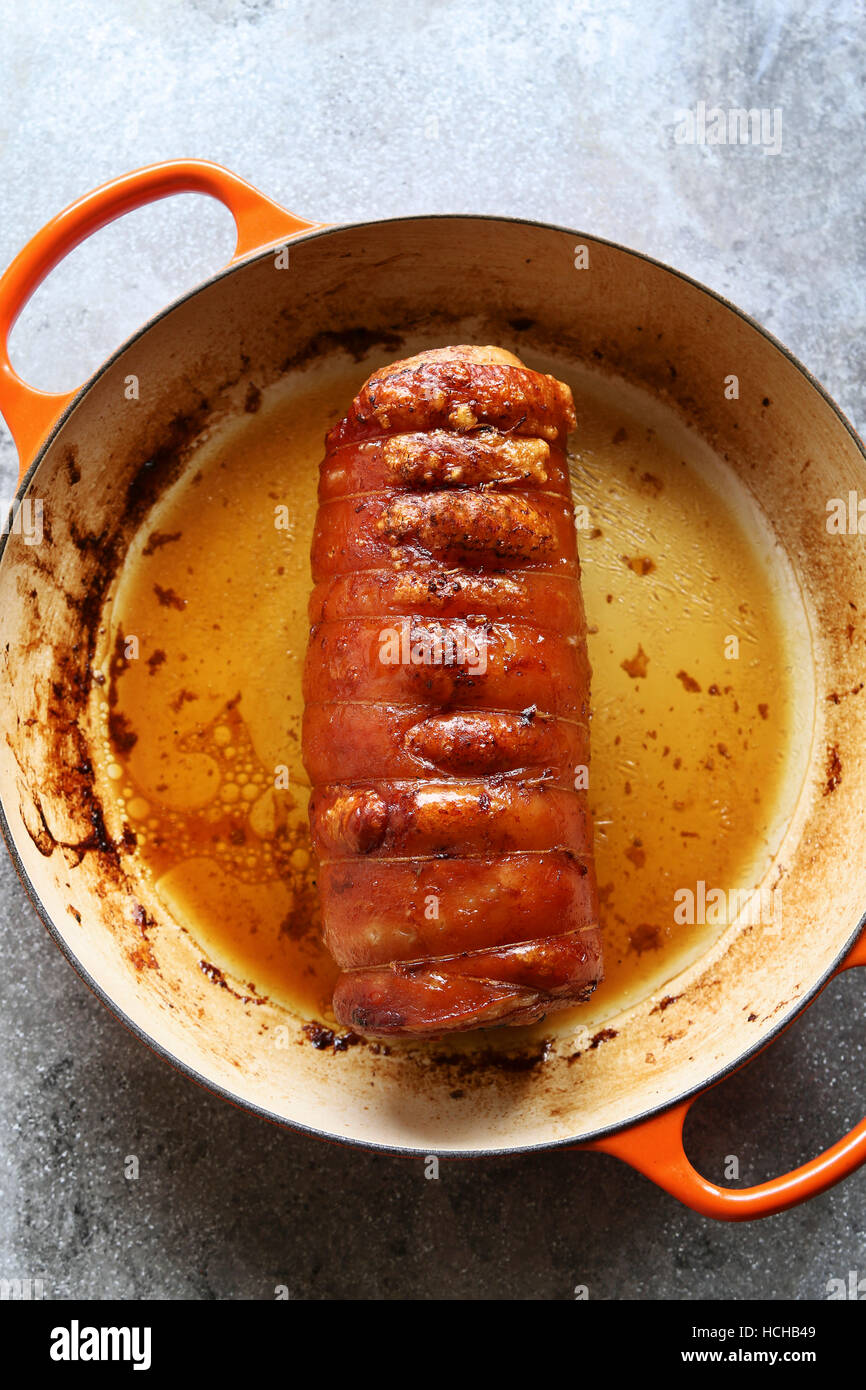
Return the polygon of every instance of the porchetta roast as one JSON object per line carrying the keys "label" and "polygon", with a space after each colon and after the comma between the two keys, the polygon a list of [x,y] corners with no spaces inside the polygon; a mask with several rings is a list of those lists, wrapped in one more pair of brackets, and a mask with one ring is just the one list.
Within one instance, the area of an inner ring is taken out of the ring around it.
{"label": "porchetta roast", "polygon": [[424,352],[373,373],[326,440],[312,553],[311,633],[305,669],[304,759],[311,783],[310,822],[317,855],[325,942],[342,971],[333,994],[339,1023],[370,1036],[435,1036],[450,1031],[535,1022],[548,1011],[585,1000],[603,975],[587,789],[589,669],[573,510],[564,443],[576,420],[570,388],[496,347],[457,346]]}

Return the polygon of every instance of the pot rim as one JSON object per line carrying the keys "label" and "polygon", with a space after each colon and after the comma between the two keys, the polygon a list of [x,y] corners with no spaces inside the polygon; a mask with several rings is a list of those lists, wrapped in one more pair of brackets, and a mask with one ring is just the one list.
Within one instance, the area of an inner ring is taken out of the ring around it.
{"label": "pot rim", "polygon": [[[46,909],[18,853],[0,793],[0,831],[18,876],[41,922],[75,972],[112,1015],[156,1055],[211,1094],[277,1126],[323,1140],[389,1155],[408,1157],[430,1152],[429,1145],[418,1147],[385,1144],[314,1127],[282,1116],[203,1076],[195,1067],[181,1060],[126,1013],[82,965]],[[866,445],[838,404],[804,364],[769,330],[730,300],[693,277],[649,255],[612,240],[558,224],[534,219],[470,213],[434,213],[363,220],[322,226],[289,238],[293,245],[344,231],[371,229],[382,225],[414,222],[459,221],[519,225],[575,236],[620,252],[667,272],[716,301],[761,335],[769,345],[784,356],[832,410],[854,442],[866,463]],[[733,1060],[678,1095],[615,1124],[558,1139],[494,1148],[447,1149],[441,1156],[456,1159],[502,1157],[581,1146],[624,1132],[693,1100],[735,1072],[775,1041],[810,1005],[833,978],[866,927],[866,907],[855,928],[823,974],[774,1025],[769,1032]],[[14,505],[20,503],[54,440],[90,391],[126,351],[178,307],[221,280],[272,254],[273,246],[268,244],[201,281],[150,317],[115,350],[77,390],[53,424],[21,478],[14,496]],[[10,533],[7,528],[0,535],[0,561],[1,565]]]}

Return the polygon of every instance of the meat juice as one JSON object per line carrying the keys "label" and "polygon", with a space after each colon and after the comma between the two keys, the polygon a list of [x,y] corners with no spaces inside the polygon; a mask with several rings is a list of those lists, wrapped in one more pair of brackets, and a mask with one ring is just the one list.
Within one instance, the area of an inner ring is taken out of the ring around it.
{"label": "meat juice", "polygon": [[[129,824],[137,836],[136,860],[197,958],[307,1019],[327,1021],[337,968],[319,941],[319,910],[307,820],[308,787],[301,760],[301,679],[308,634],[309,554],[324,433],[341,415],[374,364],[342,361],[308,370],[248,399],[248,410],[214,425],[142,528],[109,595],[97,663],[106,679],[94,688],[98,774],[110,829]],[[810,733],[795,673],[809,670],[804,619],[788,568],[743,487],[674,413],[621,382],[533,357],[528,364],[570,383],[579,417],[570,458],[593,671],[591,793],[607,978],[589,1003],[553,1016],[534,1031],[566,1031],[573,1021],[602,1022],[673,979],[725,930],[717,920],[678,925],[673,914],[677,890],[755,888],[768,868],[799,789]]]}

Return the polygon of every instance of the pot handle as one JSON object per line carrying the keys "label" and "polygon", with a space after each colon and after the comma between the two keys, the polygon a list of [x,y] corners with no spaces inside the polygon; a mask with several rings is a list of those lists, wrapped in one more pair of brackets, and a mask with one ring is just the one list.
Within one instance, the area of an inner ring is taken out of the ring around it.
{"label": "pot handle", "polygon": [[[793,1171],[746,1190],[725,1188],[707,1180],[693,1167],[685,1153],[682,1136],[684,1123],[695,1096],[624,1131],[584,1145],[585,1149],[605,1152],[625,1161],[691,1209],[718,1220],[742,1221],[776,1214],[821,1193],[855,1171],[866,1159],[866,1118],[821,1155]],[[865,930],[834,975],[855,966],[866,966],[866,934]]]}
{"label": "pot handle", "polygon": [[129,211],[174,194],[196,192],[212,196],[224,204],[234,217],[238,239],[230,265],[266,245],[275,244],[320,225],[298,218],[221,165],[204,160],[190,159],[166,161],[129,172],[91,191],[59,213],[25,245],[0,279],[0,409],[17,444],[22,478],[46,435],[79,392],[49,393],[29,386],[14,370],[9,360],[8,340],[11,329],[30,296],[53,268],[88,236]]}

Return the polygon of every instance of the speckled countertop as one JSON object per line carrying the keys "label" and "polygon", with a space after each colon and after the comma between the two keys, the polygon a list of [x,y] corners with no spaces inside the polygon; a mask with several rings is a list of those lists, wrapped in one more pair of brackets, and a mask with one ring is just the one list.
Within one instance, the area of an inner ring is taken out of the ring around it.
{"label": "speckled countertop", "polygon": [[[696,4],[681,0],[584,0],[527,6],[511,0],[382,0],[374,5],[215,0],[194,3],[35,0],[4,19],[0,55],[0,264],[66,202],[114,174],[155,159],[192,154],[222,161],[300,214],[328,221],[434,211],[494,212],[562,223],[639,248],[692,274],[758,317],[810,367],[861,430],[866,424],[866,246],[864,242],[864,16],[858,0]],[[205,1094],[146,1051],[92,998],[40,928],[5,856],[0,863],[0,1088],[0,1278],[43,1278],[46,1297],[271,1299],[281,1283],[297,1298],[569,1298],[580,1284],[596,1299],[824,1298],[828,1280],[866,1269],[866,1171],[805,1207],[754,1226],[721,1227],[688,1212],[612,1158],[572,1153],[443,1165],[439,1181],[425,1181],[422,1163],[336,1148],[274,1129]],[[225,211],[189,197],[135,214],[75,253],[30,304],[13,339],[15,362],[36,385],[74,387],[144,318],[220,264],[232,244]],[[707,1175],[721,1180],[725,1155],[739,1154],[743,1181],[753,1182],[813,1155],[864,1113],[864,998],[852,971],[765,1055],[696,1106],[687,1130],[691,1157]],[[781,151],[680,142],[676,126],[699,104],[781,110]],[[13,481],[13,450],[4,434],[0,451],[4,492]],[[140,1180],[124,1180],[124,1156],[139,1156]]]}

